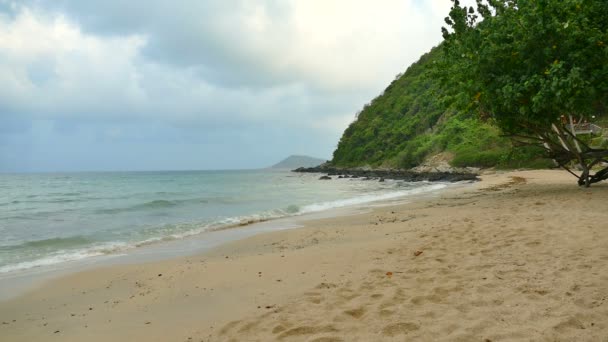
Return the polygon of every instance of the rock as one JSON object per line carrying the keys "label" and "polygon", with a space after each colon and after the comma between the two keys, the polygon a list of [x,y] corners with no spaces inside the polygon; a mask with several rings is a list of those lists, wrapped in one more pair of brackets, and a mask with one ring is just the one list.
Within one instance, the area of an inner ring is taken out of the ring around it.
{"label": "rock", "polygon": [[365,180],[378,179],[386,179],[401,180],[409,182],[428,181],[459,182],[457,181],[478,181],[479,179],[475,173],[463,172],[416,172],[411,170],[393,169],[379,169],[373,170],[366,168],[356,168],[350,169],[342,168],[338,168],[331,166],[326,163],[317,167],[309,168],[300,168],[293,170],[294,172],[309,173],[321,173],[326,174],[319,179],[327,180],[331,179],[330,175],[341,175],[345,178],[361,178]]}
{"label": "rock", "polygon": [[325,175],[323,176],[322,176],[318,179],[321,180],[329,180],[333,179],[329,176]]}
{"label": "rock", "polygon": [[381,177],[379,180],[379,182],[385,182],[385,179]]}

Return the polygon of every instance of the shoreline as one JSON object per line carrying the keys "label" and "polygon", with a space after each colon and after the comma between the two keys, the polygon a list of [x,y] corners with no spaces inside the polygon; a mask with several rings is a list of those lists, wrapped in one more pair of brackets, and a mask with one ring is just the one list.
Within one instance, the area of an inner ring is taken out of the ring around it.
{"label": "shoreline", "polygon": [[482,176],[482,181],[467,189],[446,190],[438,197],[412,203],[370,208],[366,213],[308,221],[303,228],[265,233],[222,245],[202,254],[137,264],[111,266],[69,275],[51,281],[25,295],[0,303],[0,335],[15,341],[44,339],[52,341],[103,340],[188,340],[207,341],[250,340],[331,341],[404,340],[465,340],[476,339],[599,340],[608,333],[608,253],[605,249],[608,235],[596,222],[606,222],[608,214],[601,208],[608,198],[605,183],[584,190],[578,188],[570,176],[560,171],[524,171]]}
{"label": "shoreline", "polygon": [[353,215],[368,210],[369,207],[388,206],[396,202],[407,202],[432,196],[451,187],[466,187],[472,183],[457,182],[448,183],[438,182],[434,184],[429,182],[428,186],[442,184],[446,187],[426,189],[418,193],[419,188],[407,190],[408,194],[396,190],[392,193],[387,193],[385,198],[380,197],[360,203],[356,202],[361,196],[340,201],[351,201],[355,203],[294,214],[225,225],[181,237],[155,241],[147,243],[139,243],[129,248],[48,265],[38,266],[8,272],[0,273],[0,301],[11,299],[38,287],[51,280],[72,274],[102,267],[108,267],[119,265],[155,262],[173,259],[190,255],[200,254],[225,244],[244,239],[263,233],[294,229],[304,227],[308,221],[320,219]]}

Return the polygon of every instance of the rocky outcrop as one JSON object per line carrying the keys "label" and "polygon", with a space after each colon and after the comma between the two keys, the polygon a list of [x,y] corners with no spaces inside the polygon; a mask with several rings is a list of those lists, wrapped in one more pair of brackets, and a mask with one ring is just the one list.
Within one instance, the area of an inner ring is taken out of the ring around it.
{"label": "rocky outcrop", "polygon": [[412,171],[417,172],[438,172],[461,173],[477,173],[481,170],[479,168],[469,167],[455,167],[450,164],[454,158],[453,154],[449,152],[442,152],[437,154],[429,156],[419,165],[411,169]]}
{"label": "rocky outcrop", "polygon": [[409,170],[389,169],[380,169],[342,168],[336,168],[326,163],[316,167],[306,168],[300,168],[293,170],[293,172],[310,173],[322,173],[328,176],[338,176],[338,178],[362,178],[365,180],[378,179],[385,179],[402,180],[410,182],[425,181],[442,181],[447,182],[470,181],[475,181],[479,180],[477,174],[462,172],[417,172]]}

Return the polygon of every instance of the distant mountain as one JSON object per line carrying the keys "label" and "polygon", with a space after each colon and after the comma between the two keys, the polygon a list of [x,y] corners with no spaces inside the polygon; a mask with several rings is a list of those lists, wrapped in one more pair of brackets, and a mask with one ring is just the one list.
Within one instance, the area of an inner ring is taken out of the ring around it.
{"label": "distant mountain", "polygon": [[276,164],[270,167],[273,169],[295,169],[301,167],[312,167],[317,166],[327,161],[325,160],[311,157],[307,156],[297,155],[292,155]]}

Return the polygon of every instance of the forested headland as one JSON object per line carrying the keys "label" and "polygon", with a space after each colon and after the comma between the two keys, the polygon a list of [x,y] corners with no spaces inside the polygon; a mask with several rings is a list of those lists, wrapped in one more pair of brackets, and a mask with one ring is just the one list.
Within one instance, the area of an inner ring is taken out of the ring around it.
{"label": "forested headland", "polygon": [[[608,22],[604,19],[608,10],[608,2],[600,0],[494,0],[477,2],[477,7],[465,7],[455,0],[443,31],[444,41],[422,57],[396,78],[382,93],[363,108],[343,134],[333,155],[332,165],[339,167],[411,168],[440,153],[455,167],[539,168],[561,166],[578,177],[582,186],[608,178],[608,144],[602,127],[608,127],[606,108],[608,101]],[[594,128],[583,132],[582,123]]]}

